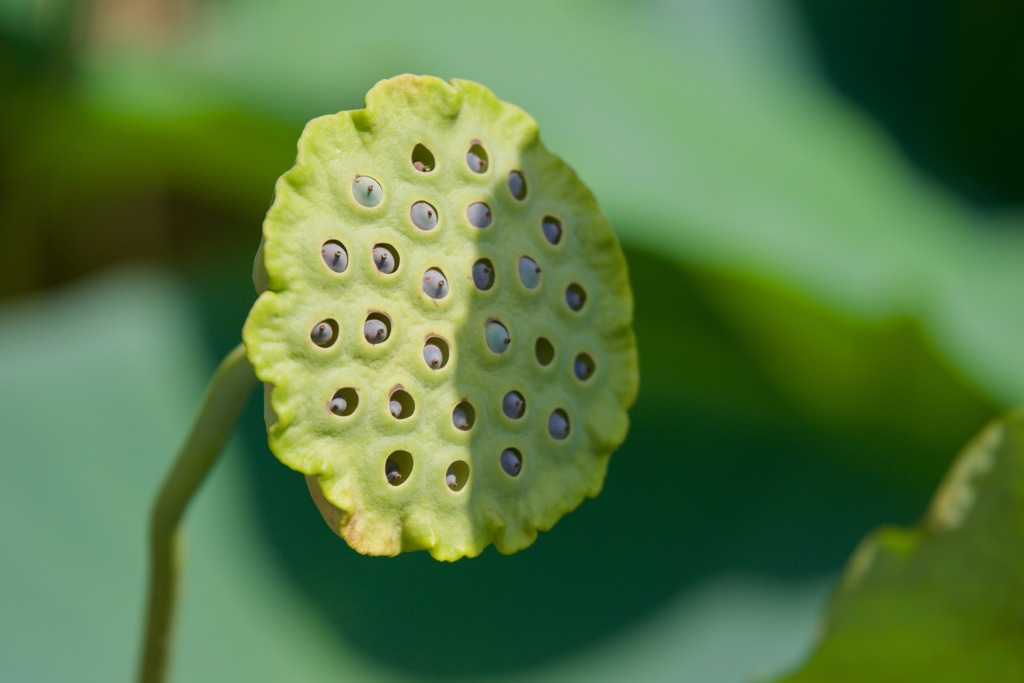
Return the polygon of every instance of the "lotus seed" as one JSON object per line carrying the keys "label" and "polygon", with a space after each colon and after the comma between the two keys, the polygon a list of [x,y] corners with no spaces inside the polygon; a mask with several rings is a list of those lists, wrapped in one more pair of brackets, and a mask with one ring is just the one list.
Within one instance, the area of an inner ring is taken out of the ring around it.
{"label": "lotus seed", "polygon": [[390,245],[379,244],[374,247],[373,252],[373,258],[376,268],[382,273],[389,274],[394,273],[398,265],[398,258]]}
{"label": "lotus seed", "polygon": [[453,425],[458,429],[462,431],[466,431],[470,429],[475,421],[475,412],[472,406],[467,401],[462,401],[453,408],[452,419]]}
{"label": "lotus seed", "polygon": [[411,395],[407,392],[401,389],[396,389],[392,394],[389,401],[389,410],[392,416],[398,419],[404,419],[410,417],[413,413],[415,409],[415,403]]}
{"label": "lotus seed", "polygon": [[518,269],[520,278],[524,286],[529,289],[534,289],[539,285],[541,269],[535,260],[529,257],[524,256],[519,259]]}
{"label": "lotus seed", "polygon": [[335,272],[340,273],[346,270],[348,263],[348,256],[346,251],[340,243],[332,240],[324,243],[321,252],[324,262],[329,268]]}
{"label": "lotus seed", "polygon": [[353,413],[358,404],[358,396],[353,388],[344,388],[338,390],[328,403],[328,408],[330,412],[337,416],[347,416]]}
{"label": "lotus seed", "polygon": [[553,245],[557,245],[560,241],[562,236],[562,226],[559,220],[550,216],[545,216],[542,222],[542,232],[547,241]]}
{"label": "lotus seed", "polygon": [[424,346],[423,353],[424,359],[428,366],[434,369],[440,369],[446,365],[448,361],[448,355],[449,349],[446,341],[438,337],[430,337]]}
{"label": "lotus seed", "polygon": [[593,359],[585,353],[581,353],[574,359],[574,373],[577,379],[584,381],[588,379],[592,376],[595,367]]}
{"label": "lotus seed", "polygon": [[330,411],[334,414],[340,416],[345,414],[348,406],[347,401],[342,397],[338,396],[331,400],[328,405]]}
{"label": "lotus seed", "polygon": [[389,483],[394,484],[400,483],[402,476],[399,464],[395,461],[389,458],[385,465],[386,476]]}
{"label": "lotus seed", "polygon": [[472,171],[476,173],[481,174],[487,170],[488,160],[486,152],[478,142],[474,142],[467,153],[466,158],[467,164]]}
{"label": "lotus seed", "polygon": [[485,326],[486,343],[490,350],[495,353],[504,353],[510,344],[510,337],[507,329],[501,322],[494,320],[489,320]]}
{"label": "lotus seed", "polygon": [[414,225],[418,228],[425,231],[433,229],[437,224],[438,220],[438,216],[435,208],[427,202],[421,201],[417,201],[410,207],[410,217]]}
{"label": "lotus seed", "polygon": [[352,193],[354,197],[361,205],[372,208],[380,204],[383,194],[380,184],[373,178],[366,176],[356,176],[352,183]]}
{"label": "lotus seed", "polygon": [[463,461],[459,460],[454,462],[448,467],[445,478],[446,485],[453,491],[460,491],[465,485],[468,480],[469,474],[469,466]]}
{"label": "lotus seed", "polygon": [[521,201],[526,197],[527,191],[525,178],[520,171],[511,171],[508,176],[508,186],[510,191],[514,198]]}
{"label": "lotus seed", "polygon": [[424,273],[422,280],[422,289],[425,294],[433,299],[441,299],[448,295],[449,287],[447,280],[439,269],[431,268]]}
{"label": "lotus seed", "polygon": [[475,286],[480,290],[485,291],[491,288],[494,283],[494,271],[492,263],[487,259],[480,259],[474,263],[472,270],[472,275]]}
{"label": "lotus seed", "polygon": [[414,463],[411,454],[406,451],[394,451],[387,459],[385,463],[385,474],[388,482],[393,485],[397,486],[407,480],[412,472]]}
{"label": "lotus seed", "polygon": [[578,312],[584,305],[586,298],[585,292],[578,284],[571,284],[567,289],[565,295],[566,301],[570,309]]}
{"label": "lotus seed", "polygon": [[477,202],[469,205],[466,212],[469,223],[475,227],[483,229],[487,227],[491,224],[492,216],[490,208],[487,204],[481,202]]}
{"label": "lotus seed", "polygon": [[337,324],[332,320],[324,320],[313,327],[310,337],[314,344],[326,348],[333,344],[337,335]]}
{"label": "lotus seed", "polygon": [[513,448],[505,448],[500,455],[500,464],[505,473],[513,477],[517,476],[521,472],[522,460],[518,451]]}
{"label": "lotus seed", "polygon": [[511,419],[518,419],[524,414],[525,408],[525,401],[522,395],[516,391],[510,391],[503,396],[502,407],[504,414]]}
{"label": "lotus seed", "polygon": [[429,343],[424,346],[423,353],[424,359],[428,366],[434,369],[441,367],[442,359],[442,354],[440,349],[434,344]]}
{"label": "lotus seed", "polygon": [[549,416],[548,427],[549,434],[554,438],[560,440],[564,439],[568,436],[569,428],[568,415],[561,409],[557,409]]}
{"label": "lotus seed", "polygon": [[372,344],[377,344],[381,343],[387,339],[389,335],[389,327],[385,319],[379,314],[371,314],[364,323],[364,336],[367,341]]}
{"label": "lotus seed", "polygon": [[432,153],[423,144],[417,144],[414,148],[411,156],[413,167],[418,171],[426,173],[433,170],[435,161]]}
{"label": "lotus seed", "polygon": [[547,338],[541,337],[536,340],[535,347],[535,355],[537,360],[540,365],[545,366],[549,365],[553,360],[555,351],[551,342]]}

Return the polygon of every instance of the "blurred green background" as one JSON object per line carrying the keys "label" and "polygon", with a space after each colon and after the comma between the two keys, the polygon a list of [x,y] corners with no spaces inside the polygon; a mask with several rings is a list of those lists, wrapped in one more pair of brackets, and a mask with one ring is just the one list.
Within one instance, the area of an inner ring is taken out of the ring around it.
{"label": "blurred green background", "polygon": [[276,462],[266,447],[259,397],[253,396],[233,443],[188,515],[189,551],[173,680],[552,680],[737,681],[784,672],[806,656],[834,579],[862,535],[882,523],[912,524],[961,445],[998,411],[1024,401],[1024,213],[1024,42],[1024,5],[1018,2],[600,1],[491,3],[192,0],[1,0],[0,5],[0,513],[0,679],[15,681],[129,681],[135,669],[142,615],[145,523],[149,503],[194,414],[207,376],[238,338],[254,294],[249,273],[274,180],[292,164],[301,127],[311,117],[360,106],[375,81],[406,71],[477,80],[537,118],[547,147],[568,160],[600,199],[625,247],[634,287],[643,383],[628,441],[613,458],[606,488],[522,553],[440,564],[421,553],[389,559],[359,557],[325,528],[299,477]]}

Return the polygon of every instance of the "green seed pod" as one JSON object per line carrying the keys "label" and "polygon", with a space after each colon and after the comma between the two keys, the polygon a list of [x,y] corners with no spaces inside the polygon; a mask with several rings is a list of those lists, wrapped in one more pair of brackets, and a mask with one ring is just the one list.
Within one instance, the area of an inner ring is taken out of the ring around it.
{"label": "green seed pod", "polygon": [[[269,445],[281,462],[305,474],[314,500],[330,527],[361,553],[389,555],[420,548],[445,561],[478,554],[491,542],[504,554],[518,551],[602,486],[609,456],[625,437],[638,382],[631,295],[623,254],[595,199],[568,166],[542,146],[533,119],[476,83],[406,75],[380,82],[366,95],[366,109],[317,118],[308,124],[299,142],[297,164],[278,181],[255,265],[254,280],[260,293],[242,332],[249,359],[266,387]],[[503,397],[514,391],[529,408],[518,420],[503,413]],[[386,245],[397,268],[381,267],[381,245]],[[342,268],[341,244],[349,258]]]}

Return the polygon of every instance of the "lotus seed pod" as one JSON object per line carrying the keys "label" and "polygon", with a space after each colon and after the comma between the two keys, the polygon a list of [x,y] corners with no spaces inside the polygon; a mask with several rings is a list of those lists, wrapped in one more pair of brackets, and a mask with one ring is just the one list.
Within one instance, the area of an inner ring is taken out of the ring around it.
{"label": "lotus seed pod", "polygon": [[[297,162],[278,182],[253,274],[260,293],[243,330],[248,356],[265,387],[270,450],[286,465],[305,474],[312,496],[328,525],[359,552],[384,556],[420,548],[445,561],[480,554],[490,543],[506,554],[523,548],[602,486],[610,454],[623,442],[637,388],[637,363],[626,263],[612,231],[591,193],[563,161],[544,149],[532,118],[478,84],[405,75],[378,83],[367,95],[365,109],[314,119],[300,138]],[[339,271],[334,266],[334,243],[344,249],[348,266]],[[509,417],[504,404],[508,394],[519,396],[519,407]]]}

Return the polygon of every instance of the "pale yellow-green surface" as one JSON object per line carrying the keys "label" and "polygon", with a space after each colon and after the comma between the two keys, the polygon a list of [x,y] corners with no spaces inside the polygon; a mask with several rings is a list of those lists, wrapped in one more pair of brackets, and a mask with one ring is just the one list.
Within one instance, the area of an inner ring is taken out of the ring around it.
{"label": "pale yellow-green surface", "polygon": [[[403,75],[380,83],[367,94],[367,109],[313,119],[301,137],[296,165],[278,181],[254,278],[268,287],[254,306],[243,335],[258,376],[271,387],[268,427],[271,449],[285,464],[319,480],[312,493],[330,526],[360,552],[387,555],[425,547],[439,560],[479,554],[492,541],[502,553],[518,551],[602,486],[609,455],[624,439],[637,386],[637,359],[631,323],[632,302],[624,258],[608,222],[589,191],[565,163],[542,147],[533,119],[476,83]],[[450,346],[450,361],[440,369],[428,368],[421,351],[431,336],[442,337]],[[382,193],[380,203],[369,207],[356,200],[351,183],[358,175],[374,179]],[[390,336],[373,345],[363,337],[363,323],[372,312],[390,319]],[[410,207],[419,200],[431,203],[439,218],[435,228],[423,231],[410,220]],[[422,292],[422,277],[429,268],[439,269],[448,279],[448,295],[435,299]],[[397,485],[386,478],[386,461],[398,450],[412,454],[412,467]],[[359,405],[351,415],[334,415],[327,407],[336,390],[354,388]],[[325,265],[320,247],[331,240],[343,244],[349,265],[340,273]],[[489,349],[483,330],[492,319],[507,327],[510,344],[502,354]],[[410,416],[398,420],[388,410],[389,397],[398,387],[410,394],[416,406]],[[399,265],[393,274],[378,271],[371,254],[378,243],[395,247]],[[495,286],[484,291],[473,285],[472,266],[484,257],[494,264]],[[323,319],[337,322],[337,339],[325,348],[311,341],[311,330]],[[501,411],[502,397],[513,389],[525,396],[523,417],[512,420]],[[475,409],[476,423],[466,432],[453,426],[452,409],[465,400]],[[541,267],[539,286],[529,289],[519,277],[519,258],[530,257]],[[486,202],[494,218],[487,228],[471,226],[466,209],[475,202]],[[469,464],[468,480],[459,491],[446,486],[447,468],[458,460]],[[548,420],[555,409],[568,414],[570,434],[562,440],[549,435]],[[432,151],[436,165],[427,173],[414,167],[411,154],[418,143]],[[499,455],[508,447],[522,454],[522,468],[515,477],[503,470]],[[595,372],[584,381],[574,376],[573,361],[582,352],[595,359]],[[487,152],[488,163],[482,174],[470,169],[465,154],[476,143]],[[545,238],[541,222],[550,215],[562,224],[562,238],[553,244]],[[542,365],[534,351],[537,339],[546,338],[555,348],[553,361]],[[507,185],[510,172],[522,172],[527,196],[517,199]],[[587,299],[577,312],[566,303],[566,289],[581,286]]]}

